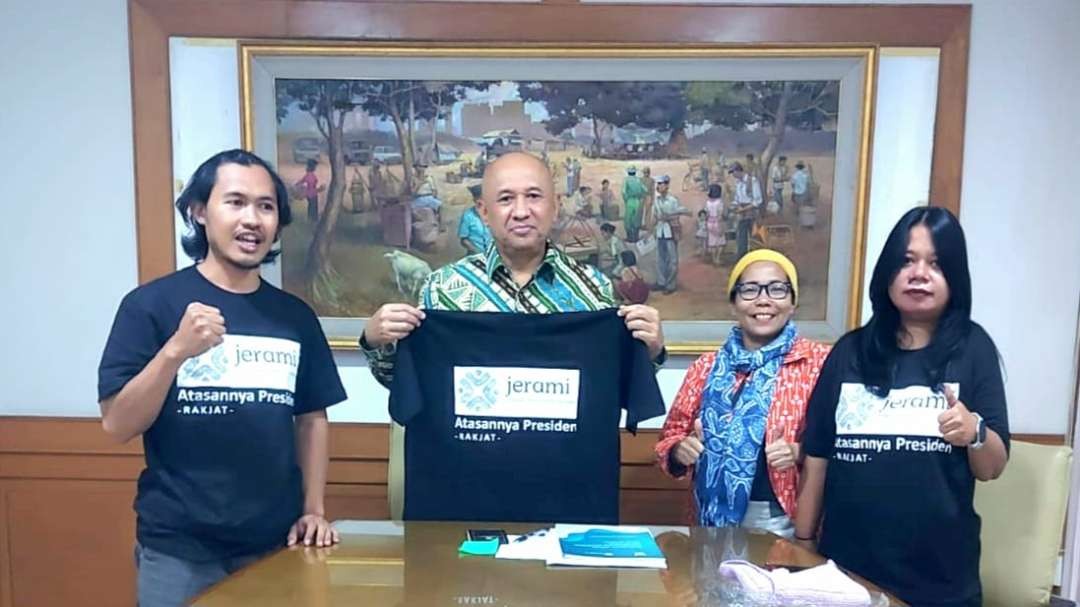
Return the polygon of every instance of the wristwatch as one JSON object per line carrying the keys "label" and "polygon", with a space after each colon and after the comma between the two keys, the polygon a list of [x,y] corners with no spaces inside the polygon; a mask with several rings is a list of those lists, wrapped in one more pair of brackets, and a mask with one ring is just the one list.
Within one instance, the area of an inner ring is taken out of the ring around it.
{"label": "wristwatch", "polygon": [[979,413],[973,412],[971,413],[976,419],[977,423],[976,430],[976,435],[973,441],[969,446],[972,449],[977,450],[983,447],[985,443],[987,435],[987,431],[984,419]]}

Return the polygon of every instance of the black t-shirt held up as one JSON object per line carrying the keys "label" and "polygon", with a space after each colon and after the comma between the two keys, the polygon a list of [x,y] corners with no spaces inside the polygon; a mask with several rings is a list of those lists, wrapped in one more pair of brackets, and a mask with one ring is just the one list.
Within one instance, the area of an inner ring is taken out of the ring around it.
{"label": "black t-shirt held up", "polygon": [[628,430],[635,431],[638,422],[664,413],[665,409],[645,344],[633,338],[614,309],[545,315],[427,311],[422,325],[399,343],[389,411],[394,420],[406,426],[405,518],[411,520],[447,520],[617,523],[619,514],[620,415],[626,409]]}

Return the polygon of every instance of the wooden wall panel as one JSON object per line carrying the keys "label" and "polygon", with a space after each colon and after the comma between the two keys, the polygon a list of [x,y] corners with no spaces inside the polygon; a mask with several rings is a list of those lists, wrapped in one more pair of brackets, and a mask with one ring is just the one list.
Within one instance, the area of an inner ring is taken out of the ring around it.
{"label": "wooden wall panel", "polygon": [[[132,508],[136,479],[144,464],[140,440],[118,446],[104,434],[97,419],[8,417],[0,425],[0,607],[26,606],[131,605],[134,574],[132,555],[135,522]],[[385,519],[389,517],[386,486],[389,430],[384,424],[332,424],[326,505],[329,519]],[[652,447],[658,434],[655,430],[622,437],[621,510],[626,523],[681,524],[688,485],[666,478],[653,465]]]}
{"label": "wooden wall panel", "polygon": [[365,485],[330,483],[327,487],[325,501],[327,516],[330,520],[352,519],[357,520],[384,520],[390,518],[386,485]]}
{"label": "wooden wall panel", "polygon": [[11,557],[12,553],[10,546],[8,530],[10,518],[7,506],[7,490],[5,481],[0,480],[0,607],[9,607],[13,605],[12,586]]}
{"label": "wooden wall panel", "polygon": [[173,199],[171,141],[171,120],[157,120],[162,113],[170,114],[168,40],[168,34],[154,15],[135,2],[129,2],[129,32],[140,32],[130,36],[130,55],[132,78],[132,106],[133,122],[139,126],[133,129],[138,264],[140,282],[146,282],[144,277],[164,275],[162,263],[166,259],[173,264],[169,270],[175,269],[174,235],[166,241],[162,228],[173,229]]}
{"label": "wooden wall panel", "polygon": [[[0,418],[0,607],[133,605],[134,573],[133,554],[135,519],[132,507],[138,475],[144,464],[140,440],[118,446],[104,434],[97,419],[53,418]],[[330,519],[386,519],[389,513],[386,485],[389,430],[382,425],[334,424],[331,433],[331,460],[326,499],[327,514]]]}
{"label": "wooden wall panel", "polygon": [[131,508],[135,490],[133,480],[105,481],[23,479],[16,480],[2,479],[0,483],[4,506],[4,523],[8,534],[7,551],[0,560],[10,581],[8,604],[14,606],[132,605],[134,601],[134,518]]}
{"label": "wooden wall panel", "polygon": [[624,489],[620,493],[620,521],[625,524],[686,525],[687,492],[683,490]]}
{"label": "wooden wall panel", "polygon": [[[136,478],[144,463],[139,440],[118,446],[104,434],[97,419],[0,417],[0,607],[131,605],[134,574],[132,555],[135,522],[132,508]],[[331,519],[385,519],[389,517],[386,482],[389,433],[387,426],[370,424],[332,424],[331,429],[331,458],[326,495],[327,515]],[[659,431],[643,429],[636,437],[623,432],[620,503],[621,519],[628,524],[684,524],[690,483],[667,478],[653,464],[653,449]],[[1064,444],[1063,435],[1017,435],[1012,438],[1045,444]]]}
{"label": "wooden wall panel", "polygon": [[963,144],[966,114],[968,57],[970,41],[970,13],[959,17],[952,25],[953,29],[943,41],[939,61],[939,79],[930,189],[930,203],[946,207],[959,217],[963,164]]}

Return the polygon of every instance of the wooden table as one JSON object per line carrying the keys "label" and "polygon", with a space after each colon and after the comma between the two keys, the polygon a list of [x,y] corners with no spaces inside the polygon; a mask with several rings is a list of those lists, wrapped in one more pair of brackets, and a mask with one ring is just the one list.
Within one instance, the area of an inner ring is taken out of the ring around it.
{"label": "wooden table", "polygon": [[[823,558],[771,534],[735,529],[714,529],[675,527],[651,527],[668,561],[668,570],[549,569],[541,561],[515,561],[457,555],[467,528],[502,528],[513,534],[536,529],[538,525],[505,524],[362,521],[340,521],[335,524],[342,533],[342,543],[332,548],[304,548],[283,550],[239,572],[203,593],[193,604],[199,607],[228,607],[256,605],[263,607],[352,607],[449,605],[538,606],[670,606],[724,605],[715,598],[722,589],[715,570],[722,560],[739,557],[757,564],[805,567],[823,563]],[[904,605],[893,599],[891,605]]]}

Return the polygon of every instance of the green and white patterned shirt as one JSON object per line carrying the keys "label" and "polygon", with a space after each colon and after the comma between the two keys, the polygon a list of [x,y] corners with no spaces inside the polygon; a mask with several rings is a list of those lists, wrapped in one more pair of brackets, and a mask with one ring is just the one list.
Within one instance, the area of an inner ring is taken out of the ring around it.
{"label": "green and white patterned shirt", "polygon": [[[564,312],[593,311],[615,307],[616,302],[611,281],[596,268],[571,258],[549,242],[541,265],[531,280],[523,288],[517,285],[494,245],[490,244],[485,252],[471,255],[437,270],[427,278],[420,295],[420,308],[433,310],[546,314]],[[377,381],[389,388],[397,353],[394,345],[376,349],[367,347],[362,338],[360,346]]]}

